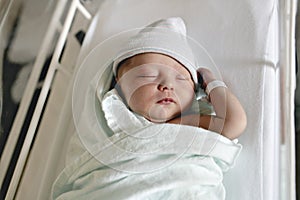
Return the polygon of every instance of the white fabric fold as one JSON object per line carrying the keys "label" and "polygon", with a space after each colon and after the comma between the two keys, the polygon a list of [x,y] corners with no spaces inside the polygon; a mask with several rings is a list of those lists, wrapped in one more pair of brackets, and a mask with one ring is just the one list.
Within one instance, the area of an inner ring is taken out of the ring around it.
{"label": "white fabric fold", "polygon": [[123,131],[129,133],[133,132],[146,126],[153,124],[153,123],[147,120],[143,117],[133,112],[130,112],[122,100],[118,93],[116,89],[112,89],[111,91],[107,92],[103,99],[102,104],[102,108],[108,125],[112,130],[115,134],[117,134]]}

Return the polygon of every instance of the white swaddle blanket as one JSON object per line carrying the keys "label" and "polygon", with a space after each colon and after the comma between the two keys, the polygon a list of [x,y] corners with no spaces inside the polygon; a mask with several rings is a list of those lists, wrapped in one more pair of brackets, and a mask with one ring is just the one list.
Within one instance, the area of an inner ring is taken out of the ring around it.
{"label": "white swaddle blanket", "polygon": [[100,141],[68,165],[60,175],[53,186],[52,199],[107,199],[111,200],[130,199],[165,199],[225,199],[225,190],[222,183],[223,177],[223,172],[232,167],[241,149],[241,145],[234,142],[216,133],[199,128],[189,126],[169,124],[155,124],[138,115],[131,112],[122,101],[114,88],[103,98],[102,107],[109,126],[114,132],[113,136],[109,137],[104,141]]}

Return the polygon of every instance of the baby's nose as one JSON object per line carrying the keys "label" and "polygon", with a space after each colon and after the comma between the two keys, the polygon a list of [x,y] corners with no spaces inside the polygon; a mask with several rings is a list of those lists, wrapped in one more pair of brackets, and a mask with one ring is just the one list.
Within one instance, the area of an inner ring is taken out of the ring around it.
{"label": "baby's nose", "polygon": [[158,84],[158,88],[160,91],[169,90],[174,90],[173,84],[169,81],[162,81],[162,82]]}

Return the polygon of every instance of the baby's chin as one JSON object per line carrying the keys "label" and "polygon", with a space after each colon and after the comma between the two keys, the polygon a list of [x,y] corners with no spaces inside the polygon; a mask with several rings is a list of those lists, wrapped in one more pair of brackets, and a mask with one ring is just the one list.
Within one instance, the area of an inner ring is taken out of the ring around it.
{"label": "baby's chin", "polygon": [[169,116],[163,116],[165,117],[159,116],[144,116],[146,119],[154,123],[165,123],[175,118],[177,115],[173,114],[175,115]]}
{"label": "baby's chin", "polygon": [[180,116],[182,111],[180,109],[168,108],[163,108],[155,106],[154,106],[149,109],[140,111],[140,113],[138,110],[134,111],[133,109],[133,111],[147,119],[149,121],[155,123],[165,123],[171,120]]}

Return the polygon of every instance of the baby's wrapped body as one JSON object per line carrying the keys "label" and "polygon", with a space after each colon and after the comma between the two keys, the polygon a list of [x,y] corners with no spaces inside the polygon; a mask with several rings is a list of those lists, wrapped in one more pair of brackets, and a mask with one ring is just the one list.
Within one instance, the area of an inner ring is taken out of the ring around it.
{"label": "baby's wrapped body", "polygon": [[64,170],[56,181],[53,187],[53,199],[107,199],[111,200],[130,199],[151,199],[155,200],[162,199],[225,199],[225,190],[222,183],[223,173],[233,166],[236,158],[241,150],[241,146],[219,134],[200,128],[189,126],[163,123],[159,124],[152,123],[141,116],[130,111],[119,96],[116,90],[111,90],[102,101],[102,107],[109,126],[115,134],[96,144],[88,151],[83,148],[79,140],[73,143],[72,152],[77,154],[81,148],[82,154],[72,161]]}

